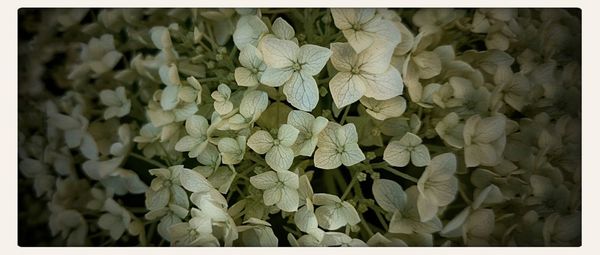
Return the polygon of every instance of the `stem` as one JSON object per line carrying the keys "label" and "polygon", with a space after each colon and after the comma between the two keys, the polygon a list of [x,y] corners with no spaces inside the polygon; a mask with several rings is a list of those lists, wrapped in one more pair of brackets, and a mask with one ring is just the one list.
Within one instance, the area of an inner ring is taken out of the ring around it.
{"label": "stem", "polygon": [[365,218],[361,215],[363,214],[359,214],[360,220],[361,218],[361,223],[362,227],[366,230],[369,237],[372,236],[373,236],[374,233],[373,232],[367,223],[364,219]]}
{"label": "stem", "polygon": [[418,181],[417,179],[407,174],[401,172],[391,167],[387,166],[384,166],[379,169],[383,169],[394,174],[403,178],[411,181],[415,183],[419,182]]}
{"label": "stem", "polygon": [[129,156],[131,156],[158,167],[161,168],[167,168],[167,166],[157,161],[150,159],[147,158],[141,155],[134,153],[130,153]]}
{"label": "stem", "polygon": [[351,181],[346,188],[346,189],[343,194],[341,198],[339,199],[343,200],[350,192],[353,187],[358,181],[355,174],[355,176],[353,176]]}
{"label": "stem", "polygon": [[346,110],[345,108],[342,118],[340,122],[340,125],[344,125],[346,117],[347,117],[350,107],[351,106],[346,106]]}
{"label": "stem", "polygon": [[222,79],[219,77],[211,77],[209,78],[196,79],[199,81],[197,82],[208,82],[215,81],[219,81]]}
{"label": "stem", "polygon": [[162,151],[165,155],[165,159],[170,166],[173,165],[170,159],[169,155],[167,151],[162,144],[163,143],[158,143],[158,144]]}

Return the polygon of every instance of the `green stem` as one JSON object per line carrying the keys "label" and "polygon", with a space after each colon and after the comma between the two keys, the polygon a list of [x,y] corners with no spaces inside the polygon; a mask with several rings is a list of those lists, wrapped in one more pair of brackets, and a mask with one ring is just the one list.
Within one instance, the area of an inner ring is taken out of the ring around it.
{"label": "green stem", "polygon": [[355,176],[353,176],[351,181],[346,188],[346,189],[343,194],[341,198],[341,200],[344,200],[345,198],[350,192],[353,187],[358,181],[355,174]]}
{"label": "green stem", "polygon": [[346,106],[346,107],[343,114],[342,118],[340,122],[340,125],[344,125],[346,117],[347,117],[350,107],[351,106]]}
{"label": "green stem", "polygon": [[219,81],[222,79],[219,77],[211,77],[209,78],[196,79],[199,81],[197,82],[208,82],[215,81]]}
{"label": "green stem", "polygon": [[407,174],[401,172],[391,167],[387,166],[382,166],[384,167],[379,168],[385,170],[391,173],[396,175],[413,182],[416,183],[419,181],[415,178]]}
{"label": "green stem", "polygon": [[374,235],[372,234],[374,234],[372,230],[365,220],[364,221],[364,216],[363,218],[362,214],[359,214],[359,216],[361,220],[361,224],[363,228],[364,229],[365,229],[369,237]]}
{"label": "green stem", "polygon": [[161,168],[168,168],[165,165],[157,161],[150,159],[147,158],[141,155],[134,153],[130,153],[129,156],[131,156],[135,158],[143,161],[158,167]]}

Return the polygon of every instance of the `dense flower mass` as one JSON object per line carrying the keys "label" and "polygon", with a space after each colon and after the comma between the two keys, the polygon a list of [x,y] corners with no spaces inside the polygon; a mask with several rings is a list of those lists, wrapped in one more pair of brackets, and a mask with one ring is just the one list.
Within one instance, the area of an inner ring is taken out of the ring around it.
{"label": "dense flower mass", "polygon": [[23,246],[576,246],[581,245],[581,11],[572,9],[343,9],[19,9],[18,155],[19,159],[19,244]]}

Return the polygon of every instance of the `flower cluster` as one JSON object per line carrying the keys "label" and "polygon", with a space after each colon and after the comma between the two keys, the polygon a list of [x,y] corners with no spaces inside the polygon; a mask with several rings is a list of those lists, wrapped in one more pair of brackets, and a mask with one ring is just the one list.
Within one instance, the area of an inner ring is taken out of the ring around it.
{"label": "flower cluster", "polygon": [[126,246],[576,246],[581,245],[581,16],[579,10],[561,9],[114,9],[20,10],[19,15],[19,229],[37,234],[19,238],[19,245]]}

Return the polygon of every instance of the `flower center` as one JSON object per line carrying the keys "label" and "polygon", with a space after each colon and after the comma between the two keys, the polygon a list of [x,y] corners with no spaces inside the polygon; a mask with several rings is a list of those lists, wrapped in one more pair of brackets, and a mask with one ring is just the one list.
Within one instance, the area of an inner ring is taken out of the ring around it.
{"label": "flower center", "polygon": [[358,31],[362,30],[362,24],[358,23],[354,24],[352,24],[352,29]]}
{"label": "flower center", "polygon": [[293,62],[292,69],[296,71],[300,71],[301,67],[301,66],[300,64],[295,62],[294,64]]}
{"label": "flower center", "polygon": [[352,74],[356,74],[355,75],[360,73],[360,69],[357,67],[352,67],[351,72]]}

